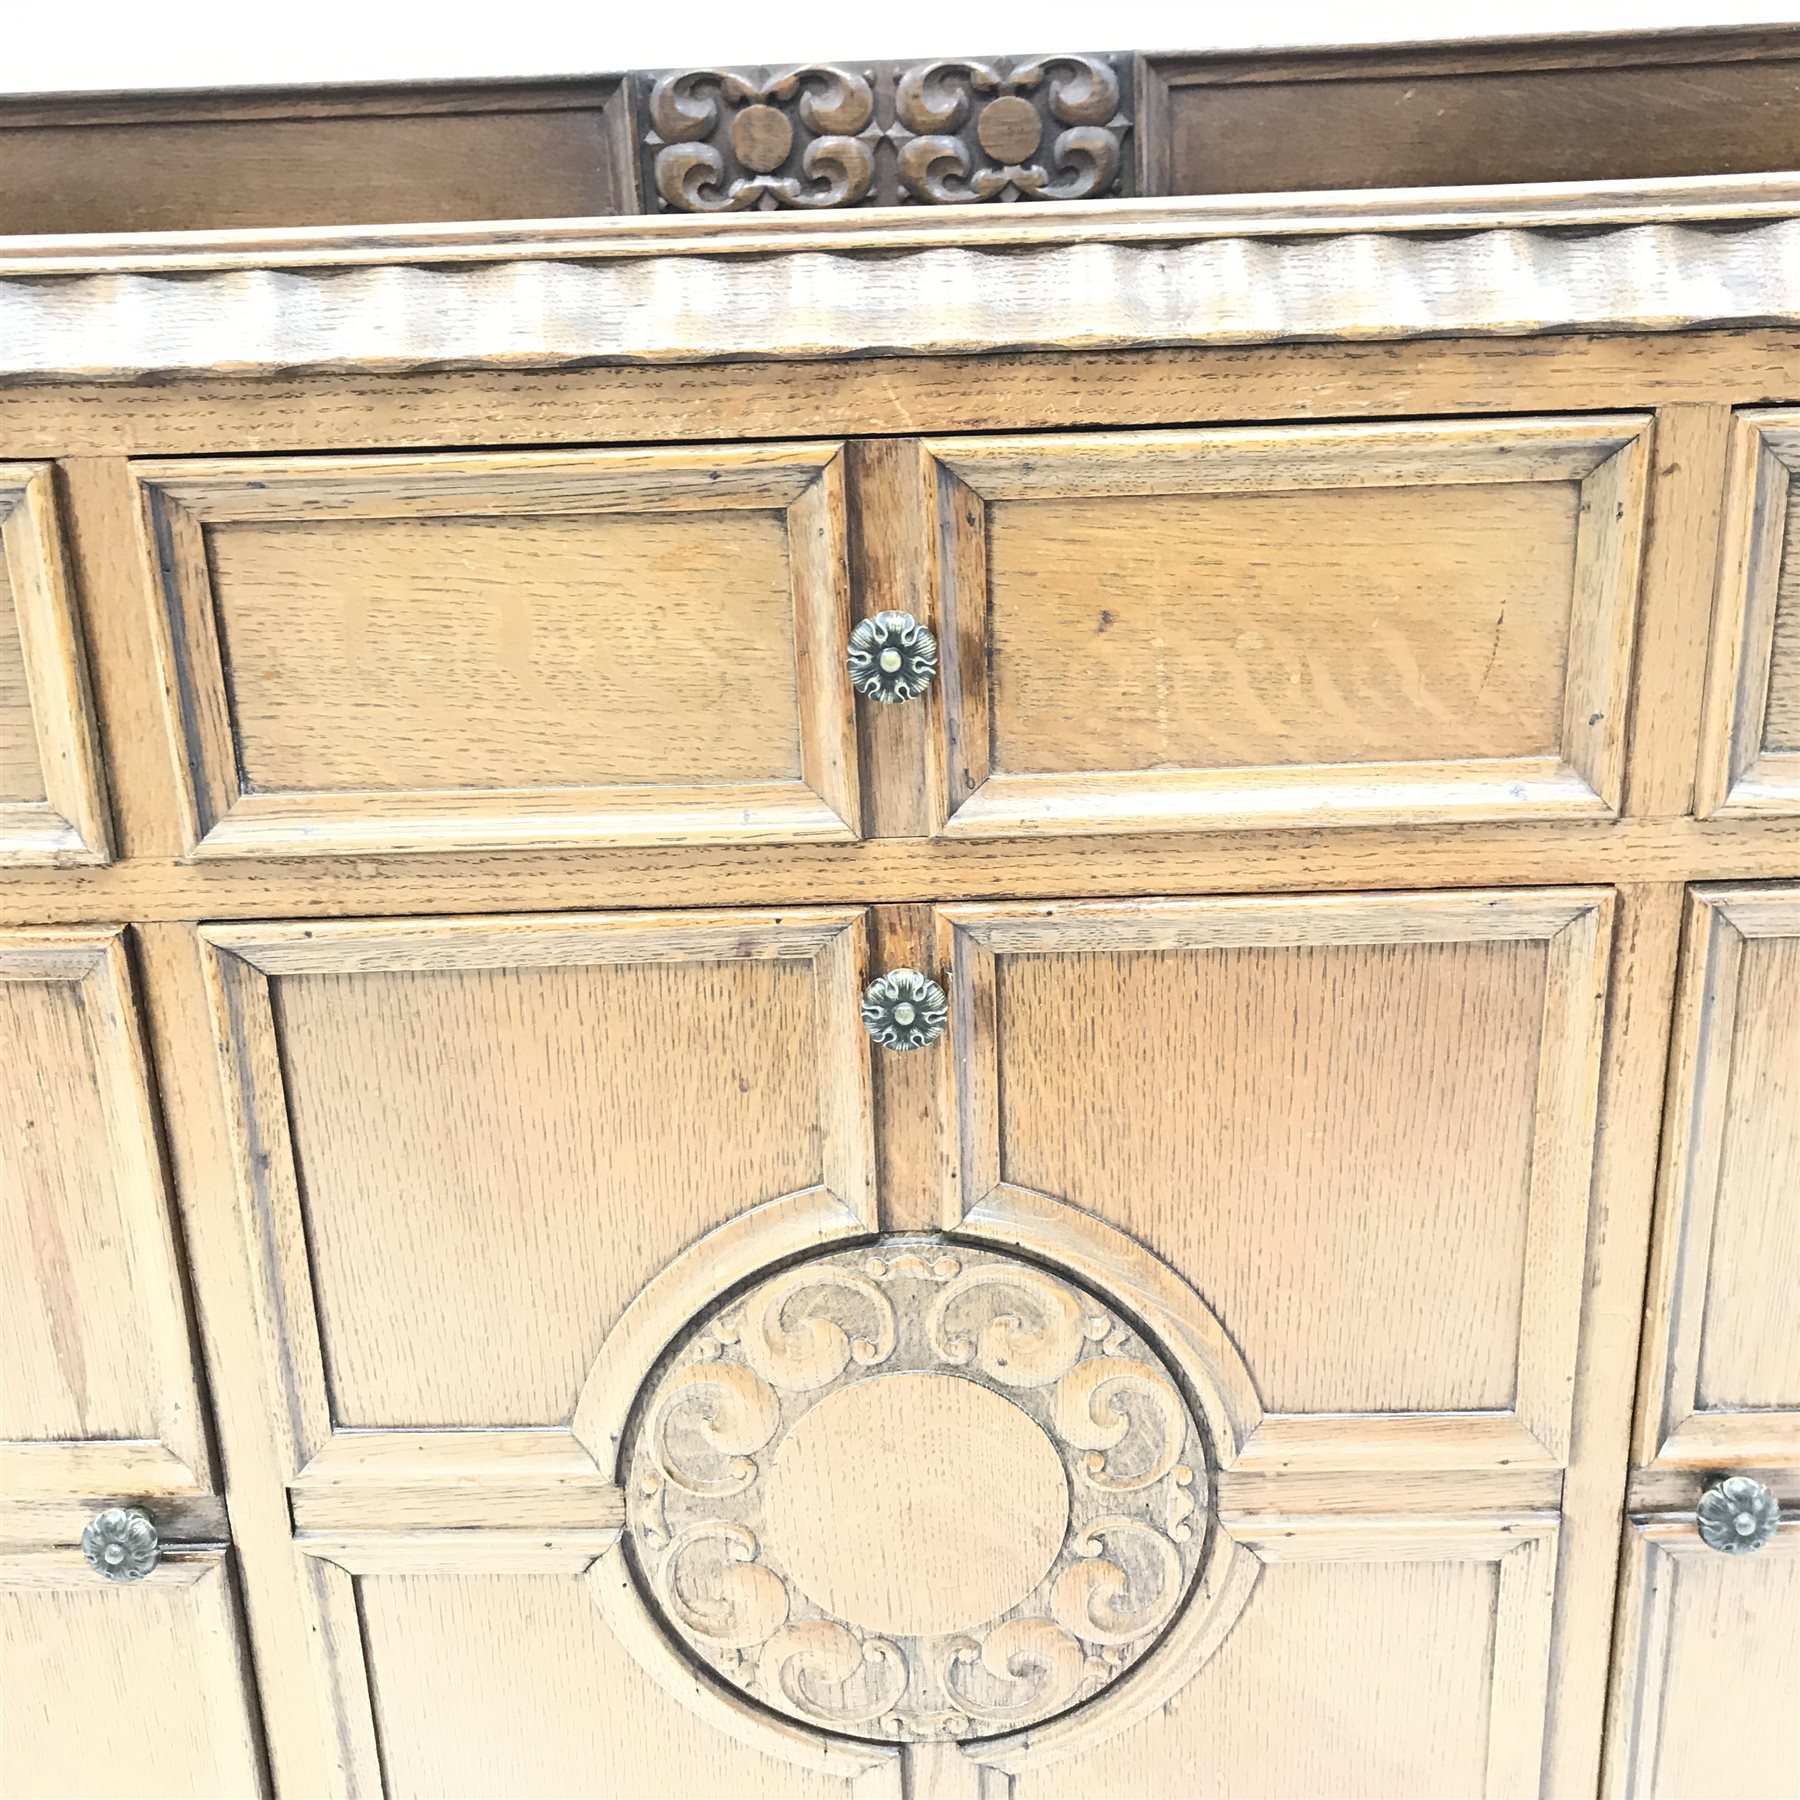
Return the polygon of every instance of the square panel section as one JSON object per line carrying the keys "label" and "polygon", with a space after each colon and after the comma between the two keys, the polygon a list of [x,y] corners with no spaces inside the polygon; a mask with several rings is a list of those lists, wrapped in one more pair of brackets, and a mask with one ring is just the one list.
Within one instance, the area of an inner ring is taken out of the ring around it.
{"label": "square panel section", "polygon": [[1193,1284],[1244,1358],[1265,1416],[1237,1457],[1240,1468],[1386,1469],[1554,1466],[1566,1458],[1581,1299],[1612,899],[1602,890],[1527,891],[1308,899],[1037,903],[945,907],[941,953],[951,979],[945,1222],[972,1214],[993,1238],[1044,1194],[1130,1233]]}
{"label": "square panel section", "polygon": [[843,484],[837,445],[644,451],[146,463],[135,466],[159,573],[159,618],[186,781],[189,847],[199,857],[855,838],[859,824],[850,692],[840,665],[849,622]]}

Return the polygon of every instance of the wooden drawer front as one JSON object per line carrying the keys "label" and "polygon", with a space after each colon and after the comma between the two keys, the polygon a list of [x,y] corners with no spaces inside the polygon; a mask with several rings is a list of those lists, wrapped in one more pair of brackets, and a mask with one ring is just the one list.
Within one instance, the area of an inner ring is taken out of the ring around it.
{"label": "wooden drawer front", "polygon": [[47,464],[0,464],[0,866],[40,863],[84,864],[107,861],[108,843],[97,748],[74,604],[56,518],[52,467]]}
{"label": "wooden drawer front", "polygon": [[1690,901],[1645,1344],[1637,1460],[1699,1468],[1800,1462],[1800,886],[1698,888]]}
{"label": "wooden drawer front", "polygon": [[29,1503],[98,1495],[156,1496],[199,1493],[212,1487],[174,1236],[122,936],[116,929],[85,929],[0,932],[0,1241],[0,1496]]}
{"label": "wooden drawer front", "polygon": [[1610,815],[1617,810],[1644,489],[1645,421],[1614,418],[927,441],[939,628],[951,646],[942,693],[951,835]]}
{"label": "wooden drawer front", "polygon": [[998,1223],[1033,1212],[1044,1194],[1128,1232],[1191,1281],[1242,1355],[1264,1414],[1236,1459],[1240,1469],[1527,1469],[1566,1461],[1579,1319],[1611,897],[1604,891],[1549,890],[1320,900],[1111,902],[947,907],[942,914],[956,1055],[948,1217]]}
{"label": "wooden drawer front", "polygon": [[[733,1221],[752,1242],[750,1263],[863,1228],[874,1218],[867,1042],[858,1016],[864,921],[855,909],[782,914],[716,913],[202,928],[230,1036],[222,1070],[248,1153],[240,1171],[247,1237],[259,1266],[261,1318],[281,1390],[293,1395],[290,1477],[312,1484],[534,1474],[592,1479],[596,1464],[569,1429],[576,1401],[606,1332],[677,1250]],[[717,1244],[721,1281],[730,1282],[733,1235]]]}
{"label": "wooden drawer front", "polygon": [[214,1549],[168,1551],[138,1583],[115,1583],[97,1577],[77,1550],[0,1554],[0,1795],[13,1800],[239,1800],[266,1792],[248,1685],[248,1659],[227,1553]]}
{"label": "wooden drawer front", "polygon": [[1800,412],[1747,414],[1735,426],[1698,786],[1697,808],[1702,814],[1753,815],[1800,814]]}
{"label": "wooden drawer front", "polygon": [[1691,1517],[1636,1517],[1627,1523],[1604,1792],[1616,1800],[1800,1800],[1800,1721],[1796,1720],[1795,1671],[1800,1668],[1800,1521],[1790,1517],[1762,1549],[1747,1557],[1721,1554],[1702,1543]]}
{"label": "wooden drawer front", "polygon": [[850,691],[841,666],[848,619],[841,459],[832,445],[649,452],[141,464],[137,470],[161,574],[161,607],[192,808],[190,846],[201,857],[549,845],[854,838],[858,821]]}

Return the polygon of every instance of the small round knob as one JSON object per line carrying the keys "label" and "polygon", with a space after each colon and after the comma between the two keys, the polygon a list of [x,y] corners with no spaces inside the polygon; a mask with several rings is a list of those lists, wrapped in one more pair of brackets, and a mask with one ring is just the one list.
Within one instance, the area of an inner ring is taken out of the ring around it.
{"label": "small round knob", "polygon": [[861,1019],[874,1042],[890,1050],[904,1051],[925,1047],[937,1041],[943,1034],[947,1018],[947,998],[941,986],[916,970],[901,968],[878,977],[864,990]]}
{"label": "small round knob", "polygon": [[1699,1534],[1710,1548],[1728,1554],[1746,1554],[1759,1550],[1773,1538],[1779,1522],[1779,1506],[1773,1493],[1763,1484],[1747,1476],[1732,1476],[1714,1483],[1704,1491],[1696,1511]]}
{"label": "small round knob", "polygon": [[82,1553],[92,1569],[109,1580],[130,1582],[140,1580],[156,1566],[160,1550],[159,1536],[152,1520],[144,1511],[134,1508],[115,1507],[101,1511],[84,1529],[81,1540]]}
{"label": "small round knob", "polygon": [[923,694],[936,676],[938,655],[936,637],[906,611],[883,611],[861,621],[851,633],[846,661],[855,692],[886,704],[905,702]]}

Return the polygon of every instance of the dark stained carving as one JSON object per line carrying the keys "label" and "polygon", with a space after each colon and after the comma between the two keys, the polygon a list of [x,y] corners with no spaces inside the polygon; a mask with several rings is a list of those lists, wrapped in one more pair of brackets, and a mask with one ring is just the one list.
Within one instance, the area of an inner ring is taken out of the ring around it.
{"label": "dark stained carving", "polygon": [[639,78],[645,189],[658,209],[693,212],[1091,198],[1131,191],[1127,143],[1130,126],[1128,59],[1074,54],[1035,58],[953,58],[847,67],[811,63],[784,69],[687,69]]}
{"label": "dark stained carving", "polygon": [[810,208],[853,205],[868,197],[873,179],[874,105],[870,82],[858,74],[827,65],[803,65],[772,76],[764,71],[691,70],[665,74],[654,81],[647,103],[651,185],[665,208],[695,213],[782,207]]}
{"label": "dark stained carving", "polygon": [[942,203],[1024,199],[1087,199],[1117,192],[1129,120],[1120,109],[1121,83],[1111,64],[1101,57],[1061,56],[1015,64],[949,59],[915,65],[900,77],[895,90],[895,122],[887,135],[897,143],[899,180],[905,199]]}

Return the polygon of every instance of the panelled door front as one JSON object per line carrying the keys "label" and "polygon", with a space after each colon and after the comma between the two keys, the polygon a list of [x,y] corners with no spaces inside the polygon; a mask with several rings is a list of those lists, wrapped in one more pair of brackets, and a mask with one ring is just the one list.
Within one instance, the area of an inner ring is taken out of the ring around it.
{"label": "panelled door front", "polygon": [[1792,1689],[1800,1639],[1800,1325],[1800,887],[1702,886],[1690,894],[1639,1402],[1632,1512],[1626,1526],[1608,1787],[1619,1796],[1800,1796],[1800,1715]]}
{"label": "panelled door front", "polygon": [[194,1352],[124,932],[104,927],[0,932],[0,1360],[0,1792],[8,1796],[240,1796],[262,1792],[261,1764],[219,1485],[194,1371]]}
{"label": "panelled door front", "polygon": [[321,1645],[318,1692],[283,1696],[284,1721],[347,1744],[346,1791],[387,1794],[1084,1800],[1098,1794],[1536,1794],[1552,1710],[1562,1486],[1583,1295],[1613,895],[1576,888],[1297,899],[842,908],[199,927],[217,1012],[268,1378],[285,1414],[282,1477]]}

